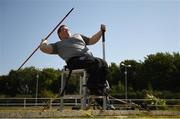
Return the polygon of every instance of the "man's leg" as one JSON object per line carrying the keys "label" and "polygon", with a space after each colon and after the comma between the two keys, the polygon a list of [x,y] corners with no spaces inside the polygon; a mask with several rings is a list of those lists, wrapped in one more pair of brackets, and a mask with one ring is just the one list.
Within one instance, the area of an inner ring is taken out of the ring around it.
{"label": "man's leg", "polygon": [[[85,57],[84,59],[82,58],[76,57],[72,59],[68,62],[67,61],[68,67],[70,67],[72,69],[76,69],[83,68],[87,70],[87,72],[89,75],[87,83],[87,86],[90,91],[90,94],[97,95],[105,96],[106,94],[105,90],[106,86],[106,79],[108,67],[106,62],[103,60],[99,58],[89,57]],[[103,106],[103,100],[101,99],[96,99],[97,103],[101,106]],[[82,59],[84,60],[81,60]]]}

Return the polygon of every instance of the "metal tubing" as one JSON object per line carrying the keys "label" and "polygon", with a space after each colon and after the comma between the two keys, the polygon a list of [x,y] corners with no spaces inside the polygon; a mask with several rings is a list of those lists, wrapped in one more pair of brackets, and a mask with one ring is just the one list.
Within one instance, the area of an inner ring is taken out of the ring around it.
{"label": "metal tubing", "polygon": [[103,60],[105,60],[105,31],[102,31],[102,43],[103,47],[102,45],[103,51]]}

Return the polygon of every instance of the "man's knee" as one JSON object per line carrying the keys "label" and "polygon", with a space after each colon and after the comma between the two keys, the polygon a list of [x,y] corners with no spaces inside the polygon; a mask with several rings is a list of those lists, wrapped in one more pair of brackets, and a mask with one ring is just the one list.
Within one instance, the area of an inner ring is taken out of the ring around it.
{"label": "man's knee", "polygon": [[100,58],[96,58],[96,61],[100,69],[102,67],[107,68],[108,66],[107,62],[104,60]]}

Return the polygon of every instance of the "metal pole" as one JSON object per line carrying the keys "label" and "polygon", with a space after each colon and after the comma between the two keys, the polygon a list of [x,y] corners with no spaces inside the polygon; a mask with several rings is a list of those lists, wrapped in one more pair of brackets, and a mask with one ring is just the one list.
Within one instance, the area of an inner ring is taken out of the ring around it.
{"label": "metal pole", "polygon": [[[105,30],[100,29],[102,30],[102,46],[103,50],[102,48],[103,52],[103,60],[106,61],[105,54]],[[107,96],[103,96],[103,110],[105,110],[107,106],[107,103],[109,103],[109,97]],[[106,83],[108,86],[107,87],[109,88],[109,84],[107,80],[106,79]]]}
{"label": "metal pole", "polygon": [[[64,75],[65,71],[65,67],[62,72],[61,79],[61,85],[60,92],[58,93],[62,93],[63,91],[65,79],[64,81],[65,78],[64,77],[65,73]],[[60,96],[60,111],[62,111],[64,107],[64,100],[63,96]],[[60,94],[58,94],[58,95],[59,95]]]}
{"label": "metal pole", "polygon": [[103,48],[102,46],[103,50],[103,60],[105,60],[105,31],[102,30],[102,42]]}
{"label": "metal pole", "polygon": [[127,66],[125,66],[125,98],[127,101]]}
{"label": "metal pole", "polygon": [[38,83],[39,75],[37,73],[36,78],[36,97],[35,104],[37,107],[37,103],[38,91]]}
{"label": "metal pole", "polygon": [[131,67],[131,65],[127,65],[123,63],[120,65],[124,66],[125,70],[124,72],[125,76],[125,97],[126,101],[128,97],[127,95],[128,91],[127,90],[128,87],[126,86],[128,85],[127,82],[127,68],[130,67]]}

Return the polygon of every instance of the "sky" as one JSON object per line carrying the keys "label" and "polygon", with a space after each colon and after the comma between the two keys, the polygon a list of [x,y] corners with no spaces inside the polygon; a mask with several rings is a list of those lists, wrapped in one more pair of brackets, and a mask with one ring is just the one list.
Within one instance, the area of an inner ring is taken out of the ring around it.
{"label": "sky", "polygon": [[[0,75],[7,75],[10,70],[17,70],[20,66],[38,46],[42,39],[45,38],[71,9],[74,8],[71,14],[67,17],[63,23],[69,27],[72,33],[80,33],[89,37],[90,37],[100,30],[100,24],[105,24],[107,28],[107,31],[105,35],[105,44],[106,60],[109,64],[114,63],[118,64],[125,60],[130,60],[143,61],[146,56],[150,54],[154,54],[158,52],[166,52],[171,53],[180,51],[180,0],[0,0]],[[22,68],[33,66],[40,69],[47,68],[61,69],[66,63],[58,56],[45,54],[38,50],[26,63]],[[94,56],[102,58],[102,43],[100,40],[97,44],[89,46],[89,48],[94,55]],[[59,40],[55,31],[48,39],[49,43],[53,43]]]}

